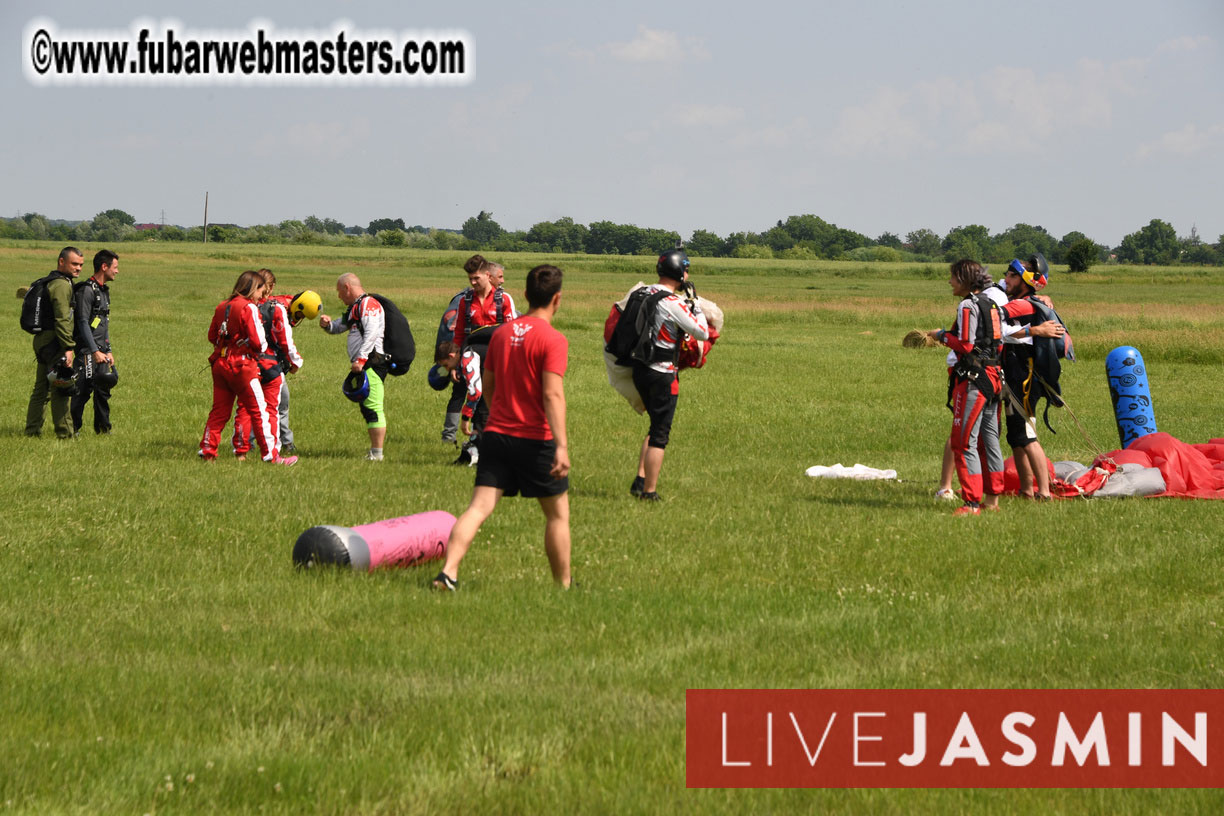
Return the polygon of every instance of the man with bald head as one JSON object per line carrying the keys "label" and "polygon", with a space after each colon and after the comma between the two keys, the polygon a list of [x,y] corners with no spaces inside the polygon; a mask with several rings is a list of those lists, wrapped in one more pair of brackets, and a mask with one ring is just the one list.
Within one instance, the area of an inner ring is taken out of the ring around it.
{"label": "man with bald head", "polygon": [[36,376],[27,411],[25,434],[32,437],[40,436],[45,420],[46,406],[49,401],[56,437],[69,440],[73,435],[70,412],[70,402],[74,390],[71,376],[67,376],[61,384],[52,385],[48,375],[57,370],[71,371],[74,355],[73,282],[80,274],[83,263],[83,254],[75,247],[70,246],[62,248],[57,261],[57,268],[46,277],[46,303],[50,317],[44,329],[33,337],[33,349],[36,360]]}
{"label": "man with bald head", "polygon": [[372,461],[382,461],[386,429],[386,419],[384,409],[384,382],[389,373],[389,361],[384,348],[386,329],[386,313],[379,301],[365,291],[358,277],[352,273],[345,273],[338,278],[336,286],[338,296],[347,309],[342,319],[332,320],[326,313],[320,316],[319,323],[322,328],[332,334],[348,331],[347,348],[350,359],[351,371],[355,374],[366,373],[369,385],[369,394],[359,404],[369,434],[370,448],[366,458]]}

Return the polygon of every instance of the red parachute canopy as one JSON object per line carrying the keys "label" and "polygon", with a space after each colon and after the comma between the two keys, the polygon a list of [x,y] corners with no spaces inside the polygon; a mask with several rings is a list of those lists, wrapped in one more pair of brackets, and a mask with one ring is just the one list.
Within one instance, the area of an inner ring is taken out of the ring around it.
{"label": "red parachute canopy", "polygon": [[[1187,444],[1163,431],[1136,438],[1127,449],[1112,451],[1093,462],[1093,469],[1079,479],[1075,485],[1064,485],[1055,478],[1052,463],[1049,470],[1052,493],[1065,498],[1092,494],[1103,485],[1118,465],[1129,464],[1159,469],[1166,484],[1166,492],[1155,495],[1195,498],[1224,499],[1224,438],[1215,438],[1204,444]],[[1019,493],[1019,483],[1013,459],[1009,457],[1005,464],[1005,492],[1011,494]]]}
{"label": "red parachute canopy", "polygon": [[1187,444],[1164,432],[1157,432],[1137,438],[1124,450],[1114,451],[1107,455],[1118,464],[1133,463],[1146,467],[1156,467],[1161,471],[1167,486],[1166,492],[1158,495],[1218,499],[1224,499],[1224,438],[1215,438],[1204,444]]}

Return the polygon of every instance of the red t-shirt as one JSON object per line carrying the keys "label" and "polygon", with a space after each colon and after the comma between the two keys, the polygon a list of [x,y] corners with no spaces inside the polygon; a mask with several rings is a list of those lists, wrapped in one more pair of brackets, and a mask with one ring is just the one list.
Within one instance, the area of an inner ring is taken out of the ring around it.
{"label": "red t-shirt", "polygon": [[508,322],[494,332],[487,352],[486,371],[492,370],[494,381],[494,394],[486,431],[535,440],[550,440],[554,437],[545,415],[543,401],[543,373],[547,371],[564,376],[568,358],[568,339],[546,321],[539,318],[525,316]]}

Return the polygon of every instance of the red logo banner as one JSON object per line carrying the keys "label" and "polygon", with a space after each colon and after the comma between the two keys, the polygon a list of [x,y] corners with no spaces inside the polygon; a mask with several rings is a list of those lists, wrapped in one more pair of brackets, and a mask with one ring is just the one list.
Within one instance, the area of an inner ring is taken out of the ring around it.
{"label": "red logo banner", "polygon": [[688,690],[686,696],[686,779],[688,787],[944,788],[1224,788],[1224,690],[1113,690]]}

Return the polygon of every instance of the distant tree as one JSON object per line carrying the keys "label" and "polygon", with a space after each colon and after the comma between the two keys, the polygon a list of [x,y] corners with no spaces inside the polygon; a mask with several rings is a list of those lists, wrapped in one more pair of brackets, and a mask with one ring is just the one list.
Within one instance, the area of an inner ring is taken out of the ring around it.
{"label": "distant tree", "polygon": [[590,224],[587,251],[593,254],[613,254],[630,255],[638,253],[648,243],[643,230],[635,225],[614,223],[609,221],[601,221]]}
{"label": "distant tree", "polygon": [[657,255],[669,249],[675,248],[681,241],[679,234],[673,231],[653,228],[640,229],[639,236],[640,243],[633,253],[640,255]]}
{"label": "distant tree", "polygon": [[464,237],[477,244],[482,245],[490,244],[505,232],[502,228],[492,217],[492,213],[481,210],[479,214],[466,220],[462,226],[461,231]]}
{"label": "distant tree", "polygon": [[308,227],[304,222],[294,219],[281,221],[278,228],[282,238],[290,242],[295,243],[299,242],[303,234],[307,231]]}
{"label": "distant tree", "polygon": [[1066,259],[1070,272],[1076,273],[1085,272],[1097,261],[1099,249],[1095,243],[1086,237],[1078,240],[1066,251]]}
{"label": "distant tree", "polygon": [[1184,263],[1200,265],[1219,265],[1222,259],[1220,253],[1211,244],[1200,243],[1184,251],[1182,255],[1182,260]]}
{"label": "distant tree", "polygon": [[411,230],[406,233],[406,237],[405,246],[416,249],[438,249],[437,245],[427,232],[420,232],[415,230]]}
{"label": "distant tree", "polygon": [[734,256],[735,249],[745,244],[757,244],[761,243],[760,236],[755,233],[745,232],[730,233],[724,242],[726,256]]}
{"label": "distant tree", "polygon": [[954,227],[943,240],[941,246],[946,261],[953,262],[962,259],[970,259],[980,261],[985,258],[991,246],[989,231],[985,226],[976,225]]}
{"label": "distant tree", "polygon": [[316,232],[325,232],[324,222],[315,215],[309,215],[303,222],[304,227],[309,230]]}
{"label": "distant tree", "polygon": [[470,243],[460,234],[447,230],[435,229],[430,231],[429,236],[435,243],[438,249],[447,250],[461,249],[470,247]]}
{"label": "distant tree", "polygon": [[813,261],[818,260],[818,255],[815,249],[806,245],[801,244],[790,247],[779,252],[775,253],[776,257],[788,260],[808,260]]}
{"label": "distant tree", "polygon": [[367,232],[372,235],[376,235],[380,232],[384,230],[394,229],[405,230],[405,225],[402,218],[393,219],[385,218],[380,218],[370,222],[367,228]]}
{"label": "distant tree", "polygon": [[[801,244],[813,249],[823,258],[835,258],[847,251],[857,247],[870,245],[872,241],[866,236],[837,226],[811,214],[790,216],[774,230],[782,230],[794,239],[793,245]],[[768,233],[755,243],[765,243],[773,247],[779,246],[781,236],[777,234],[770,238]]]}
{"label": "distant tree", "polygon": [[208,226],[208,242],[222,243],[225,242],[230,238],[231,234],[230,230],[226,227],[216,224]]}
{"label": "distant tree", "polygon": [[942,253],[941,240],[935,232],[926,228],[921,228],[907,233],[905,244],[914,254],[930,257],[937,257]]}
{"label": "distant tree", "polygon": [[27,213],[23,217],[29,232],[29,237],[36,239],[45,239],[50,237],[50,225],[48,219],[43,215],[36,213]]}
{"label": "distant tree", "polygon": [[1141,264],[1145,262],[1143,249],[1138,238],[1138,233],[1133,233],[1125,236],[1119,245],[1115,248],[1114,252],[1120,262]]}
{"label": "distant tree", "polygon": [[686,246],[689,254],[704,257],[721,257],[727,255],[727,247],[726,242],[711,231],[701,230],[695,230]]}
{"label": "distant tree", "polygon": [[382,245],[390,247],[403,247],[406,241],[406,234],[402,229],[395,228],[393,229],[385,229],[378,232],[376,236]]}
{"label": "distant tree", "polygon": [[121,225],[133,226],[135,223],[135,217],[120,209],[109,209],[97,215],[104,216]]}
{"label": "distant tree", "polygon": [[1147,264],[1166,265],[1176,262],[1180,257],[1181,245],[1171,224],[1159,219],[1153,219],[1149,224],[1135,233],[1125,236],[1117,251],[1119,259],[1126,262]]}
{"label": "distant tree", "polygon": [[541,222],[534,225],[525,233],[518,234],[506,233],[503,237],[508,240],[507,246],[512,245],[519,241],[532,245],[539,251],[550,251],[574,253],[584,252],[589,232],[585,225],[577,224],[569,217],[564,217],[552,222]]}
{"label": "distant tree", "polygon": [[156,231],[158,240],[171,241],[182,241],[186,237],[182,229],[174,225],[168,225]]}
{"label": "distant tree", "polygon": [[843,254],[843,258],[848,260],[891,263],[903,260],[901,252],[889,246],[876,246],[855,248]]}
{"label": "distant tree", "polygon": [[1071,246],[1080,241],[1089,239],[1084,233],[1077,231],[1072,231],[1062,237],[1047,256],[1050,262],[1059,264],[1067,262],[1067,254]]}
{"label": "distant tree", "polygon": [[741,258],[769,259],[773,257],[773,252],[769,246],[761,244],[752,244],[747,243],[737,246],[732,253],[732,257]]}
{"label": "distant tree", "polygon": [[991,259],[1005,263],[1013,258],[1026,259],[1034,253],[1040,253],[1048,258],[1052,256],[1058,243],[1043,227],[1018,223],[993,238],[996,243],[1007,241],[1012,244],[1011,252],[994,252]]}
{"label": "distant tree", "polygon": [[82,222],[73,229],[73,237],[77,240],[88,240],[109,243],[123,241],[131,238],[135,231],[133,226],[121,222],[103,213],[98,215],[90,222]]}
{"label": "distant tree", "polygon": [[767,245],[776,253],[780,252],[793,246],[797,243],[796,239],[783,225],[779,220],[777,225],[762,235],[765,244]]}
{"label": "distant tree", "polygon": [[1027,259],[1028,255],[1018,250],[1015,243],[1009,239],[996,236],[996,240],[992,241],[991,245],[978,260],[1004,264],[1015,258],[1022,257]]}
{"label": "distant tree", "polygon": [[328,234],[337,235],[345,233],[345,225],[339,221],[329,218],[325,218],[322,223],[323,231]]}
{"label": "distant tree", "polygon": [[876,244],[898,250],[903,249],[904,245],[900,237],[895,234],[886,231],[879,236],[876,240]]}

